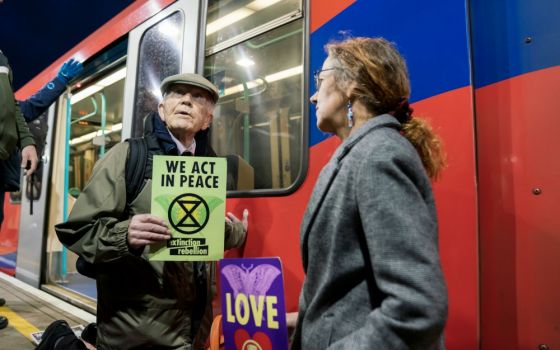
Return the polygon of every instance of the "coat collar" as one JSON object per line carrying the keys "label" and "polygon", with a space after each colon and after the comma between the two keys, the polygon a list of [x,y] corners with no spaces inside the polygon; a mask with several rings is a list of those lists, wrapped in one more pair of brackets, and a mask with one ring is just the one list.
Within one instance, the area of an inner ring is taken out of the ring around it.
{"label": "coat collar", "polygon": [[345,140],[339,147],[333,156],[339,163],[361,139],[368,134],[373,130],[380,127],[392,127],[397,129],[401,129],[401,125],[396,118],[389,114],[385,114],[369,119],[363,126],[358,129]]}
{"label": "coat collar", "polygon": [[390,127],[400,129],[401,125],[394,117],[388,114],[383,114],[369,120],[345,140],[337,149],[331,159],[325,166],[321,172],[314,189],[302,221],[301,230],[301,241],[302,255],[304,270],[307,271],[307,250],[308,236],[316,216],[341,166],[341,163],[344,158],[360,140],[377,128],[386,127]]}
{"label": "coat collar", "polygon": [[[165,124],[156,112],[153,112],[148,115],[144,121],[144,135],[152,135],[156,138],[163,149],[165,154],[172,155],[179,155],[177,146],[171,137],[171,135]],[[195,154],[197,156],[215,156],[215,152],[213,151],[208,143],[208,138],[209,128],[198,132],[195,136],[196,145]]]}

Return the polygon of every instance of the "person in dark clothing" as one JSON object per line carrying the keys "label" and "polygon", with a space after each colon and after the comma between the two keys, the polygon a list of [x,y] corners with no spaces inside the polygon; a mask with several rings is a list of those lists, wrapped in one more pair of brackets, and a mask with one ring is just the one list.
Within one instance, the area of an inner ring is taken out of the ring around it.
{"label": "person in dark clothing", "polygon": [[[74,59],[70,59],[63,64],[58,73],[52,80],[45,84],[43,88],[27,99],[18,101],[22,114],[28,125],[30,131],[34,138],[39,159],[42,157],[45,147],[49,126],[46,112],[49,108],[66,90],[68,83],[83,71],[83,67],[82,63]],[[43,167],[39,164],[32,181],[27,183],[26,192],[27,198],[31,200],[37,200],[41,191],[41,187],[44,183],[43,176]]]}
{"label": "person in dark clothing", "polygon": [[[26,175],[31,175],[34,171],[37,165],[37,155],[35,147],[35,143],[20,112],[14,97],[12,87],[12,72],[6,56],[0,50],[0,229],[3,219],[4,196],[6,191],[19,189],[20,166],[25,167],[29,161],[30,166],[26,170]],[[4,316],[0,316],[0,330],[8,326],[8,319]],[[18,145],[21,150],[21,162],[18,161],[16,153]],[[5,303],[5,299],[1,299],[2,305]]]}
{"label": "person in dark clothing", "polygon": [[[0,228],[3,220],[3,208],[5,191],[19,190],[20,164],[22,169],[28,167],[24,173],[28,176],[35,172],[38,160],[34,140],[21,113],[18,105],[14,97],[12,87],[12,73],[11,68],[5,55],[0,50],[0,159]],[[16,151],[21,148],[21,162],[18,162],[19,152]]]}
{"label": "person in dark clothing", "polygon": [[[2,142],[0,146],[2,154],[6,153],[7,159],[0,159],[0,229],[4,218],[4,208],[5,192],[18,191],[20,178],[20,163],[22,168],[29,163],[29,167],[26,171],[26,175],[31,175],[36,169],[38,162],[36,142],[25,123],[33,121],[41,116],[49,107],[66,89],[66,84],[80,73],[83,69],[82,63],[72,59],[63,64],[56,77],[48,83],[38,92],[28,99],[15,102],[11,87],[12,73],[6,57],[0,52],[0,73],[2,96],[1,104],[3,112],[14,114],[17,121],[16,128],[19,135],[19,146],[22,150],[21,153],[7,143]],[[9,132],[11,128],[11,122],[2,114],[0,135],[9,139]],[[8,326],[8,319],[0,315],[0,330]],[[5,299],[0,299],[0,306],[5,303]],[[10,81],[7,85],[5,80]]]}
{"label": "person in dark clothing", "polygon": [[[146,179],[144,187],[131,203],[127,204],[126,168],[129,142],[123,142],[113,147],[95,166],[92,177],[75,203],[67,221],[55,226],[59,241],[95,267],[98,296],[97,315],[97,349],[137,349],[141,348],[176,349],[202,349],[209,332],[212,315],[212,300],[215,287],[215,262],[194,262],[150,261],[148,257],[150,245],[171,239],[171,232],[164,220],[151,214],[151,179]],[[167,77],[160,86],[164,99],[159,105],[158,112],[148,116],[145,122],[144,140],[160,154],[178,156],[189,154],[196,156],[216,156],[208,142],[208,129],[212,121],[214,106],[218,99],[218,89],[201,75],[186,73]],[[248,211],[244,210],[241,221],[231,213],[226,214],[225,249],[241,246],[245,240],[248,224]]]}
{"label": "person in dark clothing", "polygon": [[60,96],[66,89],[68,83],[83,71],[83,67],[82,63],[72,58],[62,65],[56,77],[47,83],[42,89],[27,99],[18,101],[21,112],[26,122],[31,122],[41,116]]}
{"label": "person in dark clothing", "polygon": [[[29,123],[40,117],[60,96],[65,91],[67,83],[79,74],[83,69],[82,63],[73,59],[71,59],[63,64],[56,77],[49,82],[38,92],[26,100],[21,100],[17,101],[17,105],[25,122]],[[8,157],[9,160],[5,162],[1,161],[0,168],[3,174],[0,183],[4,184],[0,190],[0,228],[3,221],[3,207],[5,192],[17,191],[19,182],[19,169],[13,169],[13,171],[7,171],[10,164],[17,164],[21,163],[23,168],[27,163],[29,156],[25,155],[26,160],[21,160],[20,153],[12,151]],[[34,160],[30,157],[31,164],[31,168],[27,171],[27,175],[31,175],[37,167],[38,160]],[[25,134],[24,138],[33,140],[32,134]],[[38,142],[36,139],[34,142],[36,154],[42,152],[37,152]],[[21,153],[29,152],[24,146]],[[31,141],[23,141],[22,146],[26,144]],[[21,122],[17,127],[24,126]]]}

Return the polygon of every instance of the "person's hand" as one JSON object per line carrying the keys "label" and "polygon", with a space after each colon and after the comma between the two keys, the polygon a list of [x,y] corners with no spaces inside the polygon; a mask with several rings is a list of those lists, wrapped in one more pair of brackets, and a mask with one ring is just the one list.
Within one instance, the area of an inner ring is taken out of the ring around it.
{"label": "person's hand", "polygon": [[96,350],[96,347],[93,345],[83,340],[82,341],[85,346],[87,350]]}
{"label": "person's hand", "polygon": [[298,315],[298,312],[290,312],[286,313],[286,322],[288,329],[293,329],[296,327]]}
{"label": "person's hand", "polygon": [[245,233],[248,231],[248,221],[249,211],[245,208],[243,212],[243,216],[242,220],[238,219],[233,213],[229,212],[227,214],[226,218],[225,218],[228,223],[232,224],[236,224],[241,222]]}
{"label": "person's hand", "polygon": [[[28,145],[22,149],[21,154],[22,157],[21,166],[22,169],[26,169],[25,172],[25,176],[29,176],[36,170],[38,162],[38,158],[35,146],[33,145]],[[29,162],[30,166],[27,170],[27,165]]]}
{"label": "person's hand", "polygon": [[171,232],[163,219],[150,214],[137,214],[132,217],[129,223],[127,240],[130,247],[135,250],[142,248],[146,245],[160,242],[168,240],[171,238]]}
{"label": "person's hand", "polygon": [[8,67],[9,69],[9,65],[7,57],[5,56],[1,50],[0,51],[0,67]]}
{"label": "person's hand", "polygon": [[286,321],[288,332],[288,337],[291,338],[296,328],[298,316],[298,312],[289,312],[287,313],[286,314]]}
{"label": "person's hand", "polygon": [[65,84],[67,83],[83,71],[83,66],[81,62],[77,61],[72,58],[68,61],[64,63],[58,73],[58,76],[60,80],[62,80]]}
{"label": "person's hand", "polygon": [[10,77],[10,65],[9,65],[7,57],[0,51],[0,73],[9,75]]}

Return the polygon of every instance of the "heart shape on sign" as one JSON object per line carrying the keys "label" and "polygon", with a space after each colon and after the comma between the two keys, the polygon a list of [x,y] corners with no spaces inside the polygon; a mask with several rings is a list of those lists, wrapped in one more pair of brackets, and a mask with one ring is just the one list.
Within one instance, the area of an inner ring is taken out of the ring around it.
{"label": "heart shape on sign", "polygon": [[272,345],[271,341],[268,336],[264,333],[259,331],[254,333],[252,337],[249,334],[245,329],[238,329],[234,335],[236,350],[272,350]]}

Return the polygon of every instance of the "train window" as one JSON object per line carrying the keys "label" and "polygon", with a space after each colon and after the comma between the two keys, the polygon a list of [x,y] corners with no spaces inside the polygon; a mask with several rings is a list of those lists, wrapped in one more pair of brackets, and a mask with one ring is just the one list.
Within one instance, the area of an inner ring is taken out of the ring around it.
{"label": "train window", "polygon": [[159,89],[160,83],[165,77],[180,73],[181,61],[183,22],[183,14],[180,12],[175,12],[145,31],[140,42],[139,50],[138,65],[137,79],[136,94],[133,123],[132,137],[137,137],[142,135],[143,129],[143,118],[151,112],[157,111],[157,106],[162,97]]}
{"label": "train window", "polygon": [[206,57],[204,73],[219,88],[221,97],[215,111],[211,134],[212,147],[221,156],[228,158],[228,190],[275,190],[286,189],[295,183],[302,169],[303,141],[303,20],[299,19],[244,41],[224,50]]}
{"label": "train window", "polygon": [[208,6],[208,11],[206,33],[206,47],[210,47],[237,36],[241,33],[246,33],[255,28],[284,16],[288,16],[295,12],[301,12],[301,0],[242,0],[230,1],[210,0]]}
{"label": "train window", "polygon": [[70,99],[71,109],[69,170],[69,194],[76,198],[89,179],[96,161],[107,152],[109,148],[121,141],[121,136],[124,94],[124,79],[126,75],[126,67],[121,67],[111,73],[76,91]]}

